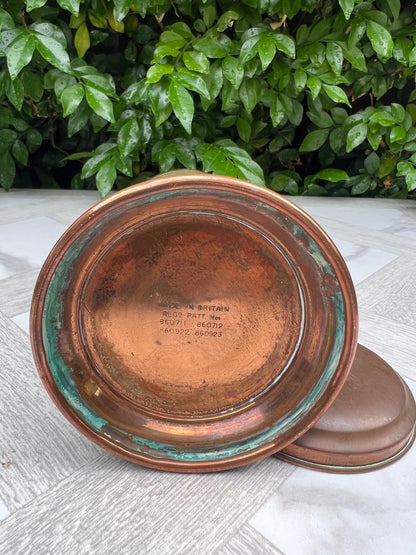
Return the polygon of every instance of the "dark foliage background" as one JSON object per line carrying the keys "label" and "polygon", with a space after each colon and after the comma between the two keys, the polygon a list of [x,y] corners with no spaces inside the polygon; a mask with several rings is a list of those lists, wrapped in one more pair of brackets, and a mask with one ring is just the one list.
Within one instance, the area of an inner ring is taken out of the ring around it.
{"label": "dark foliage background", "polygon": [[415,74],[416,60],[414,3],[397,0],[246,0],[239,2],[204,0],[157,1],[151,0],[0,0],[0,184],[4,187],[45,187],[98,188],[103,197],[114,187],[120,188],[173,168],[191,168],[244,178],[290,194],[325,195],[359,195],[410,198],[416,197],[416,107]]}

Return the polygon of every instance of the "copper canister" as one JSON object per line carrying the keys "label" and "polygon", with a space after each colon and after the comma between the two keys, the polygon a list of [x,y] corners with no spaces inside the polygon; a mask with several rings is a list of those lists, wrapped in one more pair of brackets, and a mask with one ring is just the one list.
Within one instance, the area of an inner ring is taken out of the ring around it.
{"label": "copper canister", "polygon": [[287,199],[267,189],[235,178],[203,174],[175,173],[135,185],[105,199],[81,216],[64,234],[52,250],[40,273],[32,301],[31,334],[34,358],[47,391],[64,415],[86,436],[112,453],[145,466],[171,471],[202,472],[232,468],[263,458],[289,445],[323,415],[339,393],[353,361],[357,337],[357,309],[355,293],[348,270],[334,244],[313,219]]}

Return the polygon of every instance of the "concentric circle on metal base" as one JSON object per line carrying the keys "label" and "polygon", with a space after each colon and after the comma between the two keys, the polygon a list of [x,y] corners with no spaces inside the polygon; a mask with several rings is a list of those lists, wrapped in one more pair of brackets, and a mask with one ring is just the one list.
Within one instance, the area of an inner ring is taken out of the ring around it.
{"label": "concentric circle on metal base", "polygon": [[133,186],[97,204],[77,220],[59,240],[42,268],[32,302],[31,332],[34,357],[47,390],[64,415],[88,437],[115,454],[143,465],[165,470],[190,472],[222,470],[246,464],[276,452],[305,432],[332,403],[345,380],[353,360],[357,331],[357,310],[354,289],[344,261],[330,239],[313,220],[293,203],[271,191],[237,179],[201,174],[164,176]]}

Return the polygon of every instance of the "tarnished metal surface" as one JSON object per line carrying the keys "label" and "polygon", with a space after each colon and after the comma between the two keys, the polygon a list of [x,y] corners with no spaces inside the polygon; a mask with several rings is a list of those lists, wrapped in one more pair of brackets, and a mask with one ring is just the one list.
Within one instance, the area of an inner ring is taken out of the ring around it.
{"label": "tarnished metal surface", "polygon": [[362,345],[358,345],[354,362],[349,375],[340,393],[332,405],[310,430],[275,456],[305,467],[330,472],[350,473],[374,470],[393,462],[402,456],[411,446],[415,438],[416,405],[412,394],[407,385],[395,371],[380,357]]}
{"label": "tarnished metal surface", "polygon": [[357,330],[357,310],[354,290],[346,266],[332,242],[312,219],[288,200],[268,190],[236,179],[202,174],[173,174],[128,188],[93,207],[71,226],[54,248],[41,271],[32,303],[31,328],[34,357],[46,388],[66,417],[92,440],[112,452],[140,464],[166,470],[191,472],[221,470],[252,462],[286,446],[313,424],[333,401],[346,378],[354,356]]}

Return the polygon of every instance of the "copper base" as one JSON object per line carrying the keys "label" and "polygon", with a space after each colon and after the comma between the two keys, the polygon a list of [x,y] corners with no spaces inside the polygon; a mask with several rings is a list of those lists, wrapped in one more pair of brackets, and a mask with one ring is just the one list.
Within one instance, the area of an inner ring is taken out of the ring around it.
{"label": "copper base", "polygon": [[56,244],[40,273],[32,304],[31,332],[34,357],[47,390],[64,415],[88,437],[110,451],[139,464],[165,470],[189,472],[203,472],[231,468],[263,458],[288,445],[313,424],[335,399],[347,376],[356,349],[357,311],[354,289],[344,261],[329,238],[307,214],[286,199],[269,190],[229,177],[187,173],[169,175],[125,189],[98,204],[78,219]]}
{"label": "copper base", "polygon": [[415,438],[416,406],[412,393],[405,382],[386,362],[373,352],[359,344],[354,362],[349,375],[338,397],[329,409],[311,429],[275,456],[300,466],[327,472],[350,473],[371,471],[392,463],[404,455],[411,446]]}

